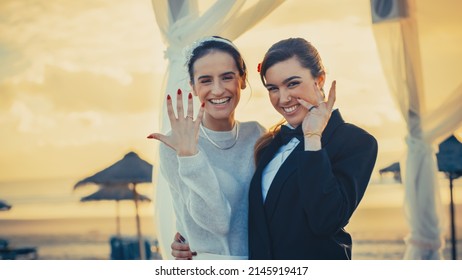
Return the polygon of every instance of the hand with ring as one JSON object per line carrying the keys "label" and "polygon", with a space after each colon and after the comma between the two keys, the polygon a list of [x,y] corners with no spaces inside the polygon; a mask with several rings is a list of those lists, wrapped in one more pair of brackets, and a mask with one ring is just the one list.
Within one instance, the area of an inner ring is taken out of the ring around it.
{"label": "hand with ring", "polygon": [[330,118],[332,111],[333,106],[335,102],[336,96],[336,81],[333,81],[330,89],[329,94],[327,101],[324,101],[325,96],[319,87],[317,83],[314,83],[313,88],[313,92],[311,98],[307,97],[298,99],[301,105],[307,108],[308,112],[305,117],[302,124],[303,131],[305,135],[313,135],[321,134],[324,130]]}
{"label": "hand with ring", "polygon": [[196,154],[199,135],[199,128],[204,112],[204,103],[200,108],[195,121],[193,117],[194,113],[192,93],[189,93],[188,98],[188,103],[187,114],[185,117],[184,114],[182,92],[178,88],[177,97],[177,117],[175,114],[172,103],[171,96],[167,94],[167,110],[172,130],[170,135],[164,135],[160,133],[152,133],[147,138],[159,140],[176,151],[178,156],[190,156]]}

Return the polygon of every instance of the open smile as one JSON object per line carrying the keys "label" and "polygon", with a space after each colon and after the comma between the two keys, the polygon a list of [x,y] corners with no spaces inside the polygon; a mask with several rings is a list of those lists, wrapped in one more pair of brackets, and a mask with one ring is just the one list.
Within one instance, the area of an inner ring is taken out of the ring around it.
{"label": "open smile", "polygon": [[286,114],[291,114],[293,113],[299,108],[300,104],[295,104],[295,105],[288,107],[281,107]]}
{"label": "open smile", "polygon": [[223,105],[227,103],[231,100],[231,97],[226,97],[224,98],[214,99],[210,99],[207,101],[214,105]]}

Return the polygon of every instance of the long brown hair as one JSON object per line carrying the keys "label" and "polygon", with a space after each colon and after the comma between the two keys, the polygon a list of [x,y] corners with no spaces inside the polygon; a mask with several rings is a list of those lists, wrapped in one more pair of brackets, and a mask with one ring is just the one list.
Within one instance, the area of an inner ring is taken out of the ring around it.
{"label": "long brown hair", "polygon": [[281,128],[281,127],[286,121],[287,120],[283,119],[278,122],[278,123],[274,125],[263,135],[257,140],[255,145],[254,148],[254,158],[255,164],[256,166],[259,162],[261,158],[262,152],[263,149],[268,146],[271,141],[272,141],[276,134],[278,134]]}
{"label": "long brown hair", "polygon": [[[272,45],[265,55],[260,67],[260,75],[263,85],[266,85],[265,76],[268,69],[275,64],[289,59],[295,56],[303,67],[310,70],[313,77],[316,78],[324,74],[325,74],[325,69],[320,56],[316,48],[309,42],[302,38],[291,38],[282,40]],[[258,164],[261,157],[261,153],[264,148],[267,147],[276,134],[280,131],[281,125],[285,123],[285,119],[275,125],[255,143],[254,154],[255,163]]]}

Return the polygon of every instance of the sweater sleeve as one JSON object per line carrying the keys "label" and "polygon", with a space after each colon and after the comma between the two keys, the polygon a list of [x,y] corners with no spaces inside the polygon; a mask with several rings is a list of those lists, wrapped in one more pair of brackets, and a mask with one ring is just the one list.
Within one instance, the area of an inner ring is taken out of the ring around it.
{"label": "sweater sleeve", "polygon": [[198,225],[206,230],[216,234],[224,235],[228,234],[231,217],[231,207],[221,190],[218,179],[208,161],[204,153],[200,150],[195,156],[182,157],[178,157],[174,151],[165,145],[161,144],[159,152],[160,156],[160,170],[168,183],[172,193],[177,193],[182,201],[173,201],[177,204],[180,203],[184,204],[189,214]]}
{"label": "sweater sleeve", "polygon": [[377,157],[377,143],[374,137],[364,131],[355,134],[355,137],[345,137],[345,135],[335,135],[336,139],[342,141],[349,139],[343,143],[338,154],[329,156],[326,149],[322,149],[318,151],[302,151],[298,152],[298,162],[300,169],[310,172],[299,172],[298,178],[302,199],[306,202],[304,208],[309,221],[309,224],[314,233],[321,235],[330,235],[347,225],[350,218],[357,207],[365,192]]}

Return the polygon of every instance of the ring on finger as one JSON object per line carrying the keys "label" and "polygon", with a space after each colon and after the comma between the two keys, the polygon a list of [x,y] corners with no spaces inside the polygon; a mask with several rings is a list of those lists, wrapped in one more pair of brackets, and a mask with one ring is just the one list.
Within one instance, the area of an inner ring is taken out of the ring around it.
{"label": "ring on finger", "polygon": [[188,118],[192,120],[193,120],[193,117],[188,115],[188,116],[185,117]]}
{"label": "ring on finger", "polygon": [[319,106],[314,105],[307,110],[310,112],[314,109],[318,107]]}

